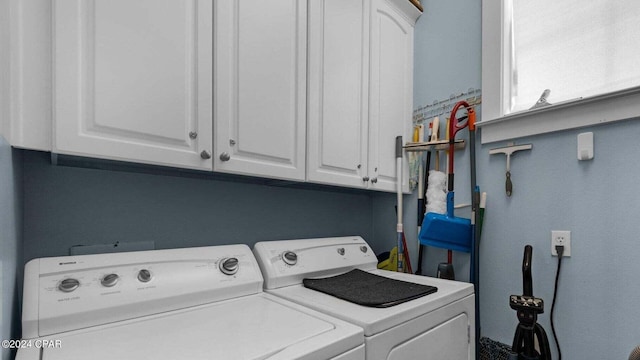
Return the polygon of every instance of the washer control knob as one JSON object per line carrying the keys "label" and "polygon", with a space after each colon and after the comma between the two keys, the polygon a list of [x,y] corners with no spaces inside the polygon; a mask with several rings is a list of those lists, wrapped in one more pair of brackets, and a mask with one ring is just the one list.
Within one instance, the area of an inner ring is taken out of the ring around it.
{"label": "washer control knob", "polygon": [[295,265],[297,262],[297,255],[295,252],[291,251],[287,251],[283,253],[282,257],[284,262],[289,265]]}
{"label": "washer control knob", "polygon": [[63,280],[58,284],[58,289],[63,292],[71,292],[75,290],[80,286],[80,282],[76,279],[72,278],[67,278]]}
{"label": "washer control knob", "polygon": [[224,274],[229,275],[231,275],[236,274],[239,268],[239,262],[237,258],[233,257],[231,258],[227,258],[220,261],[219,268]]}
{"label": "washer control knob", "polygon": [[366,253],[367,253],[368,249],[366,245],[365,247],[364,245],[360,247],[361,252]]}
{"label": "washer control knob", "polygon": [[102,278],[101,283],[103,286],[107,287],[111,287],[115,286],[119,279],[119,277],[117,274],[113,273],[106,275]]}
{"label": "washer control knob", "polygon": [[345,248],[338,248],[337,251],[340,255],[344,256],[345,252]]}
{"label": "washer control knob", "polygon": [[151,279],[151,274],[149,270],[145,269],[141,269],[138,273],[137,278],[139,281],[145,283],[150,281]]}

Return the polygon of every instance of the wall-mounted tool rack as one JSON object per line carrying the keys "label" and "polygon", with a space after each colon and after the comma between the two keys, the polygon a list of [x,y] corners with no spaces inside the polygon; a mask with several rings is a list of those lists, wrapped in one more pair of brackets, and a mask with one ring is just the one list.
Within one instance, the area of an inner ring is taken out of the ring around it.
{"label": "wall-mounted tool rack", "polygon": [[[449,150],[449,140],[437,140],[439,141],[421,142],[410,142],[406,143],[403,147],[405,151],[410,152],[432,151]],[[464,149],[466,144],[465,140],[459,139],[461,140],[455,140],[455,150]]]}

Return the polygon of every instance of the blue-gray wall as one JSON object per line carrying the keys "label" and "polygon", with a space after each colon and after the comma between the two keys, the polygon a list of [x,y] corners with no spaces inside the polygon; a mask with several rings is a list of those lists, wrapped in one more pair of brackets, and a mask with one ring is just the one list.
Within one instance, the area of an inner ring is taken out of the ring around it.
{"label": "blue-gray wall", "polygon": [[118,242],[154,241],[157,249],[240,243],[252,245],[255,241],[313,237],[360,235],[367,239],[373,239],[373,195],[362,191],[344,191],[337,189],[284,187],[208,178],[204,176],[183,176],[177,171],[168,175],[163,171],[132,172],[52,165],[48,152],[23,151],[24,179],[24,261],[37,257],[67,255],[70,247],[77,245],[108,244]]}
{"label": "blue-gray wall", "polygon": [[[632,348],[640,343],[640,314],[637,304],[640,293],[637,276],[640,272],[640,222],[637,218],[640,202],[637,180],[640,176],[640,147],[636,143],[640,135],[640,121],[635,119],[614,124],[568,131],[516,140],[518,144],[533,143],[533,151],[516,154],[512,159],[511,168],[514,190],[512,198],[506,197],[504,187],[506,165],[504,155],[488,156],[489,149],[507,145],[503,143],[478,145],[478,183],[489,196],[480,249],[480,292],[482,335],[510,345],[517,322],[515,312],[508,307],[508,295],[522,293],[521,265],[524,245],[531,244],[534,249],[533,268],[534,294],[545,299],[546,312],[539,319],[547,332],[556,358],[549,320],[557,262],[557,258],[550,255],[550,230],[570,230],[572,234],[572,257],[563,259],[555,315],[556,328],[565,359],[626,359]],[[472,0],[439,1],[424,0],[425,14],[419,19],[416,29],[415,107],[431,103],[436,99],[447,99],[449,94],[481,87],[481,2]],[[468,149],[456,157],[456,202],[468,202]],[[590,161],[577,161],[576,156],[576,135],[584,131],[594,131],[595,158]],[[432,250],[436,258],[428,258],[424,268],[435,270],[435,264],[445,257],[439,250]],[[456,254],[457,268],[468,266],[468,255]],[[467,276],[463,268],[460,275]]]}
{"label": "blue-gray wall", "polygon": [[[21,207],[21,180],[20,155],[18,151],[13,151],[4,138],[0,135],[0,340],[18,338],[20,324],[18,294],[20,293],[20,277],[22,264],[21,231],[22,226]],[[3,348],[1,352],[1,359],[6,360],[12,358],[11,351]]]}

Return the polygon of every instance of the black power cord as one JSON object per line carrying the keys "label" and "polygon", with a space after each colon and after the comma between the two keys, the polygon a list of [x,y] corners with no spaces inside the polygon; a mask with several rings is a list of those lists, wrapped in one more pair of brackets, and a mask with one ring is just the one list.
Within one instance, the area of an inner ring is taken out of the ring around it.
{"label": "black power cord", "polygon": [[554,292],[552,303],[550,318],[551,326],[555,342],[557,347],[558,353],[558,360],[562,359],[561,351],[556,332],[554,324],[554,312],[558,287],[559,277],[561,267],[561,263],[563,255],[564,250],[564,246],[556,245],[556,249],[558,257],[558,264],[555,281]]}

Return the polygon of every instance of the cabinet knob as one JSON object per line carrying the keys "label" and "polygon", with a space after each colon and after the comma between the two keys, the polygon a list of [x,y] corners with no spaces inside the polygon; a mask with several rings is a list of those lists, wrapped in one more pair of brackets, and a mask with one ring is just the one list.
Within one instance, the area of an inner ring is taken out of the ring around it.
{"label": "cabinet knob", "polygon": [[189,137],[192,139],[196,139],[198,135],[197,132],[192,131],[192,132],[189,133]]}
{"label": "cabinet knob", "polygon": [[378,180],[377,177],[375,177],[371,179],[371,183],[375,184],[375,182],[376,184]]}
{"label": "cabinet knob", "polygon": [[219,157],[221,161],[229,161],[231,157],[229,153],[225,152],[221,153]]}
{"label": "cabinet knob", "polygon": [[208,151],[204,150],[200,153],[201,158],[207,160],[205,159],[210,159],[211,157],[211,155]]}
{"label": "cabinet knob", "polygon": [[366,176],[361,179],[365,182],[366,182],[370,180],[371,179],[367,176]]}

